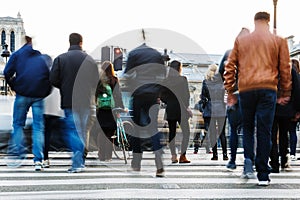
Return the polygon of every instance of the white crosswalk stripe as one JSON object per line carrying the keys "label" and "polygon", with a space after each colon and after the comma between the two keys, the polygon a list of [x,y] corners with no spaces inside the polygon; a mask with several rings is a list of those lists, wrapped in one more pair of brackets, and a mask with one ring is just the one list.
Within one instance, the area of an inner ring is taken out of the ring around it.
{"label": "white crosswalk stripe", "polygon": [[130,162],[126,166],[124,162],[115,158],[110,162],[101,162],[97,160],[96,153],[91,152],[86,162],[87,166],[84,172],[71,174],[67,173],[70,161],[66,153],[58,155],[54,153],[51,156],[50,167],[41,172],[35,172],[32,164],[32,160],[27,159],[22,167],[18,168],[8,168],[5,163],[5,159],[0,156],[0,199],[16,199],[20,200],[25,199],[129,199],[247,199],[251,198],[256,199],[300,199],[300,161],[296,161],[290,162],[294,171],[288,172],[282,172],[270,175],[271,183],[268,187],[262,187],[257,185],[258,180],[254,179],[245,180],[240,178],[243,168],[243,164],[242,154],[239,154],[237,162],[238,166],[236,170],[232,171],[228,171],[225,167],[227,161],[220,160],[215,162],[210,160],[211,155],[200,152],[197,155],[191,154],[191,149],[186,156],[192,161],[190,164],[170,164],[170,156],[165,153],[164,158],[166,177],[162,178],[155,177],[155,167],[152,152],[145,152],[143,158],[141,172],[134,172],[130,171]]}

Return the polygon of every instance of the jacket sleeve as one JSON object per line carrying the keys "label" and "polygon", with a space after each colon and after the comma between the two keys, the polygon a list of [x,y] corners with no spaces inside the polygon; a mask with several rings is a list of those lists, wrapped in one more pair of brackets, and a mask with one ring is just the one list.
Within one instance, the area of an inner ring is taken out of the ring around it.
{"label": "jacket sleeve", "polygon": [[113,95],[115,102],[116,105],[114,106],[124,108],[123,100],[122,99],[122,95],[120,87],[119,81],[117,78],[116,84],[114,86],[113,91]]}
{"label": "jacket sleeve", "polygon": [[233,93],[235,91],[236,79],[236,75],[237,71],[236,66],[238,66],[238,40],[236,40],[234,44],[234,47],[230,53],[228,57],[228,61],[226,65],[225,66],[225,71],[223,75],[224,81],[224,86],[225,90],[229,93]]}
{"label": "jacket sleeve", "polygon": [[60,69],[59,58],[60,57],[55,58],[50,72],[50,81],[53,86],[59,88],[61,87],[60,73]]}
{"label": "jacket sleeve", "polygon": [[15,80],[14,76],[16,72],[16,63],[17,57],[16,59],[16,54],[12,54],[12,55],[8,61],[5,67],[4,72],[5,79],[9,86],[13,89],[14,87],[14,80]]}
{"label": "jacket sleeve", "polygon": [[183,100],[186,107],[188,108],[189,106],[189,102],[190,96],[188,84],[187,78],[184,76],[183,77],[184,91],[183,91],[184,93],[184,97],[183,95],[184,99]]}
{"label": "jacket sleeve", "polygon": [[280,86],[279,95],[281,97],[291,96],[292,85],[291,68],[289,52],[288,45],[286,39],[282,38],[280,38],[279,43],[280,41],[279,56],[279,71],[280,77],[279,82]]}

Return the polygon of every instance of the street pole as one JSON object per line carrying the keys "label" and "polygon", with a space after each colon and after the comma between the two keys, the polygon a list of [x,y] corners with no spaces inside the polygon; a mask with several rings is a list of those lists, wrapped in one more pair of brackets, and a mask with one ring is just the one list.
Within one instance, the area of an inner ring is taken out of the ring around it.
{"label": "street pole", "polygon": [[[8,45],[5,43],[3,46],[3,51],[1,55],[1,56],[5,58],[5,63],[6,61],[5,65],[6,63],[7,65],[7,59],[10,55],[10,53],[8,49]],[[8,88],[6,80],[4,85],[5,95],[7,95]]]}
{"label": "street pole", "polygon": [[279,0],[273,0],[274,10],[274,23],[273,27],[274,31],[273,29],[274,33],[275,34],[276,34],[277,24],[277,20],[276,22],[277,18],[277,1]]}

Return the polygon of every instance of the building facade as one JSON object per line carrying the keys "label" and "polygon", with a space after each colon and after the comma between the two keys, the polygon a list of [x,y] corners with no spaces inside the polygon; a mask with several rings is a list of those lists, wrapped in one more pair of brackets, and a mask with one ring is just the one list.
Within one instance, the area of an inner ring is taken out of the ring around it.
{"label": "building facade", "polygon": [[2,51],[6,43],[8,46],[8,50],[11,52],[13,52],[21,47],[22,43],[23,43],[22,40],[24,38],[25,34],[24,23],[20,13],[18,13],[17,16],[17,18],[9,17],[0,17],[0,23],[1,43]]}

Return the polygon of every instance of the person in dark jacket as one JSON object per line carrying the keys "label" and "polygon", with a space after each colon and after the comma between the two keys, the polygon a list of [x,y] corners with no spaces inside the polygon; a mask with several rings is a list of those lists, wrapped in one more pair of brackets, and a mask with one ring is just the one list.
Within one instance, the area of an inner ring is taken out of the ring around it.
{"label": "person in dark jacket", "polygon": [[296,114],[295,115],[292,119],[289,130],[290,142],[290,159],[291,161],[295,161],[297,160],[296,156],[297,142],[298,141],[297,134],[297,124],[299,123],[300,113],[299,103],[300,99],[300,90],[299,92],[300,86],[300,69],[299,60],[295,58],[293,58],[291,59],[292,63],[292,67],[295,69],[297,77],[295,84],[295,94],[294,105],[296,110]]}
{"label": "person in dark jacket", "polygon": [[89,117],[91,114],[91,104],[95,104],[94,99],[97,84],[99,80],[99,73],[97,65],[93,58],[82,50],[82,36],[77,33],[71,33],[69,36],[69,40],[70,46],[68,52],[61,54],[54,59],[53,65],[50,74],[50,80],[52,84],[60,90],[61,98],[61,107],[64,111],[65,117],[65,141],[73,153],[72,160],[72,167],[67,171],[71,173],[81,172],[84,168],[85,164],[84,160],[85,138],[87,128],[86,128]]}
{"label": "person in dark jacket", "polygon": [[[16,93],[13,111],[13,131],[11,135],[11,144],[8,151],[8,154],[18,158],[24,158],[27,152],[24,142],[24,135],[23,130],[29,108],[32,109],[33,122],[32,139],[33,146],[32,147],[32,152],[34,156],[33,160],[35,164],[35,170],[40,171],[43,167],[42,163],[44,158],[43,152],[44,144],[44,120],[43,116],[44,110],[44,98],[50,94],[52,87],[49,78],[49,73],[50,67],[47,63],[47,58],[38,51],[32,48],[32,38],[29,36],[25,36],[26,42],[20,49],[12,54],[4,70],[5,79],[9,85]],[[10,164],[16,164],[15,162]]]}
{"label": "person in dark jacket", "polygon": [[[112,111],[113,108],[109,109],[97,108],[96,114],[101,130],[99,134],[97,139],[98,145],[98,156],[100,161],[110,161],[112,158],[112,137],[117,127],[115,117]],[[113,64],[109,61],[104,61],[101,67],[102,71],[97,87],[95,96],[97,101],[98,96],[103,94],[104,90],[105,92],[104,84],[108,84],[111,88],[113,92],[113,97],[115,104],[115,108],[124,108],[121,91],[120,89],[119,80],[115,75]]]}
{"label": "person in dark jacket", "polygon": [[189,107],[189,102],[190,96],[187,79],[186,77],[181,75],[182,67],[182,63],[174,59],[170,64],[169,74],[167,79],[163,82],[163,86],[162,91],[160,96],[162,101],[167,104],[166,111],[166,118],[168,122],[169,128],[169,145],[172,157],[171,159],[172,163],[177,163],[178,161],[175,146],[175,139],[176,133],[177,123],[179,123],[181,128],[183,137],[181,144],[181,154],[179,159],[179,163],[191,163],[186,157],[186,151],[187,151],[190,134],[189,119],[191,111]]}
{"label": "person in dark jacket", "polygon": [[155,175],[158,177],[164,176],[164,170],[161,156],[162,152],[160,141],[160,135],[158,131],[157,122],[160,101],[159,94],[161,86],[160,84],[166,75],[166,69],[162,55],[156,50],[144,44],[143,44],[129,52],[128,58],[124,72],[127,79],[127,83],[131,93],[132,99],[132,112],[135,129],[135,134],[131,139],[131,144],[133,152],[133,157],[131,166],[134,171],[140,171],[141,166],[142,154],[143,151],[142,140],[147,139],[151,140],[155,156],[155,162],[157,170]]}
{"label": "person in dark jacket", "polygon": [[224,96],[225,92],[224,88],[221,74],[219,74],[217,65],[213,64],[209,66],[207,73],[206,78],[203,82],[202,86],[201,99],[207,99],[206,105],[203,109],[203,116],[205,124],[206,130],[208,130],[209,137],[213,152],[213,156],[210,160],[218,160],[217,143],[218,139],[220,138],[223,154],[223,160],[228,160],[227,151],[227,144],[225,134],[226,112],[226,106],[224,102]]}
{"label": "person in dark jacket", "polygon": [[272,137],[271,135],[272,143],[270,157],[271,173],[279,173],[280,165],[282,171],[291,171],[292,169],[290,165],[288,157],[289,151],[288,152],[289,144],[289,137],[288,133],[292,123],[292,120],[295,116],[298,111],[299,113],[299,101],[295,101],[299,98],[300,91],[299,90],[298,76],[294,65],[291,69],[292,79],[292,84],[291,99],[286,105],[276,104],[276,108],[275,113],[272,129]]}

